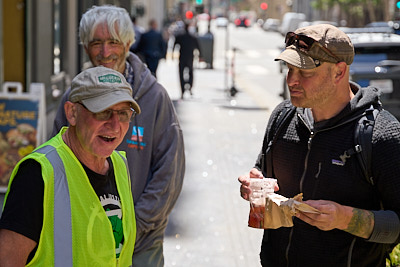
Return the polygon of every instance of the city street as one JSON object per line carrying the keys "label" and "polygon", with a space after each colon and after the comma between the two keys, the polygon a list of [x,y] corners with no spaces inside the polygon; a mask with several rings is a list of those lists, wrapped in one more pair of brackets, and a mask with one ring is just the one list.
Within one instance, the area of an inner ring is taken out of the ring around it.
{"label": "city street", "polygon": [[[182,193],[171,215],[166,233],[164,250],[165,256],[165,266],[194,267],[232,267],[237,266],[254,267],[261,266],[258,257],[263,230],[247,227],[249,203],[240,198],[238,176],[248,172],[253,165],[260,149],[268,117],[274,106],[282,100],[278,97],[282,86],[282,76],[279,72],[279,64],[272,59],[279,54],[278,44],[283,43],[283,37],[277,33],[268,33],[256,27],[246,29],[229,27],[229,45],[236,48],[234,71],[226,71],[226,55],[233,56],[231,52],[226,54],[226,32],[224,28],[212,29],[214,36],[214,69],[195,69],[195,77],[192,98],[187,93],[184,100],[180,100],[180,93],[178,71],[178,61],[169,58],[161,63],[157,73],[159,82],[165,86],[174,102],[179,116],[185,140],[186,154],[186,174]],[[235,85],[240,92],[233,98],[229,97],[227,90],[232,84],[232,73],[235,77]]]}
{"label": "city street", "polygon": [[[186,94],[184,100],[180,100],[180,93],[177,54],[173,60],[170,54],[166,60],[161,61],[157,74],[159,82],[163,84],[169,93],[178,113],[185,139],[186,161],[186,172],[183,190],[171,215],[166,233],[164,249],[166,267],[259,267],[259,252],[263,230],[249,228],[247,224],[249,204],[239,196],[238,176],[248,172],[253,165],[260,149],[267,121],[271,111],[281,100],[279,96],[282,86],[282,76],[279,72],[279,63],[272,61],[279,53],[279,45],[284,43],[281,34],[266,32],[257,27],[239,28],[230,25],[228,35],[225,28],[211,28],[214,35],[214,69],[202,69],[203,64],[196,62],[193,96]],[[230,97],[228,90],[233,84],[239,91],[235,97]],[[0,204],[2,207],[4,195],[0,193]],[[234,63],[228,60],[234,56]],[[233,56],[232,48],[237,50]]]}

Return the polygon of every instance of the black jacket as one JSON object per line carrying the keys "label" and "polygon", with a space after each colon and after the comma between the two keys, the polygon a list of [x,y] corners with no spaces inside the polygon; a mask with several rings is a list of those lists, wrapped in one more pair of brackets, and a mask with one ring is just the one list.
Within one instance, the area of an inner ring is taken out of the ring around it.
{"label": "black jacket", "polygon": [[[375,219],[375,228],[369,240],[362,239],[340,230],[322,231],[294,217],[294,227],[290,228],[283,227],[275,230],[265,230],[261,254],[263,266],[365,266],[385,266],[385,252],[390,245],[399,241],[400,193],[400,124],[388,111],[382,110],[377,116],[372,139],[372,170],[375,186],[368,183],[363,176],[356,155],[343,162],[339,156],[354,145],[354,130],[357,116],[372,104],[378,104],[379,92],[374,88],[361,88],[351,82],[355,96],[350,102],[337,116],[325,121],[314,123],[309,109],[298,108],[293,116],[280,133],[272,149],[273,167],[280,189],[277,193],[291,198],[302,191],[304,200],[331,200],[340,204],[374,211]],[[289,101],[280,104],[273,112],[268,125],[267,132],[282,109]],[[261,169],[261,156],[256,163],[256,167]],[[380,211],[380,201],[382,201],[385,211]]]}
{"label": "black jacket", "polygon": [[179,51],[180,53],[179,58],[180,64],[184,63],[186,65],[191,65],[193,62],[194,56],[193,52],[197,49],[199,52],[200,50],[199,43],[197,37],[193,36],[193,35],[186,31],[185,33],[180,35],[176,36],[173,48],[174,51],[176,45],[179,45],[180,49]]}

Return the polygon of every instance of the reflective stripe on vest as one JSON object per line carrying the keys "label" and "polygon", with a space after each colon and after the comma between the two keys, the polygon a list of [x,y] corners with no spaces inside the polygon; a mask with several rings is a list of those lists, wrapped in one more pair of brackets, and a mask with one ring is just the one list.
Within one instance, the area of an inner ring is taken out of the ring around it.
{"label": "reflective stripe on vest", "polygon": [[45,154],[47,158],[53,167],[54,173],[54,262],[55,266],[72,266],[72,235],[71,210],[69,190],[64,165],[57,151],[53,146],[48,145],[34,151],[38,153]]}

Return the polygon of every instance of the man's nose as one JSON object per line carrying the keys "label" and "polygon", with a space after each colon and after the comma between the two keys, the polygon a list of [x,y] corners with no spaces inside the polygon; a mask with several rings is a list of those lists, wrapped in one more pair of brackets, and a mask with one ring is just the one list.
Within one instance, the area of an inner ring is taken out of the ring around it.
{"label": "man's nose", "polygon": [[111,51],[110,46],[109,44],[105,42],[105,43],[102,44],[102,55],[103,57],[107,57],[111,55]]}
{"label": "man's nose", "polygon": [[120,126],[120,121],[119,116],[117,112],[113,112],[111,116],[107,121],[108,126],[112,129],[117,132],[119,130]]}
{"label": "man's nose", "polygon": [[299,75],[297,71],[297,73],[293,71],[291,71],[289,70],[286,77],[287,85],[290,86],[294,86],[299,84]]}

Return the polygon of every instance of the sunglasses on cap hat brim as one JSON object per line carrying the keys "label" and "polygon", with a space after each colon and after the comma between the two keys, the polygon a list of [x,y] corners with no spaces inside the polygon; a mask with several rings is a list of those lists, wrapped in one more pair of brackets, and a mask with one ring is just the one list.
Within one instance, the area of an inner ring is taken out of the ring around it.
{"label": "sunglasses on cap hat brim", "polygon": [[307,52],[311,50],[314,45],[316,45],[319,47],[332,57],[338,62],[342,61],[341,60],[327,48],[314,39],[308,36],[301,34],[297,34],[293,32],[289,32],[286,34],[285,41],[286,47],[293,45],[298,49],[301,51]]}

